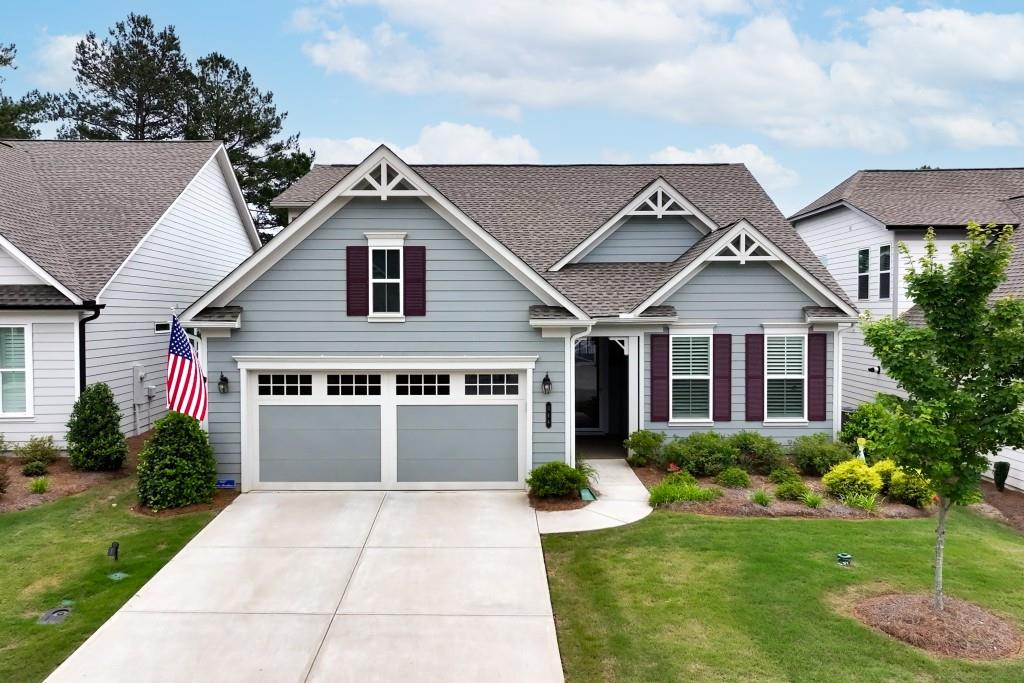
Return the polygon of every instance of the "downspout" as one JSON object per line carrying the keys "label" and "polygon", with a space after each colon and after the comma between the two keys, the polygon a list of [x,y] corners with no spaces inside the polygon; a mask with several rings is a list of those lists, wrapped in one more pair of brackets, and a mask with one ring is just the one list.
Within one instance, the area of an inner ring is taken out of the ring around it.
{"label": "downspout", "polygon": [[83,309],[93,311],[90,315],[79,319],[79,343],[78,347],[79,361],[79,393],[81,394],[86,388],[87,369],[86,364],[87,360],[86,349],[86,323],[97,319],[100,315],[101,310],[105,307],[105,304],[98,305],[94,302],[84,302]]}

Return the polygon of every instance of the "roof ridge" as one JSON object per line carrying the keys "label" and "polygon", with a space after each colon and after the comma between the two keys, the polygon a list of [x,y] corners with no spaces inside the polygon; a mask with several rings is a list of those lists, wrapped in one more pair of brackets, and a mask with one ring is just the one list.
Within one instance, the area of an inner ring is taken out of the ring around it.
{"label": "roof ridge", "polygon": [[[495,168],[632,168],[665,167],[669,168],[682,167],[715,167],[746,166],[741,162],[676,163],[554,163],[550,164],[536,163],[430,163],[408,164],[413,168],[433,167],[450,168],[488,167]],[[359,163],[315,163],[314,167],[337,168],[357,167]]]}

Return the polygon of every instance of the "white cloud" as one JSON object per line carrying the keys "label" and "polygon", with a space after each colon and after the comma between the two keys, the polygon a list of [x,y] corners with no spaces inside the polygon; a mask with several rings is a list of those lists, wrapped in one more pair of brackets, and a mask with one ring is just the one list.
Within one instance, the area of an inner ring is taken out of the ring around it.
{"label": "white cloud", "polygon": [[713,144],[690,152],[673,146],[668,146],[650,155],[650,160],[657,163],[744,163],[751,172],[766,189],[777,189],[795,186],[799,180],[797,172],[784,166],[754,144],[742,144],[735,146],[723,144]]}
{"label": "white cloud", "polygon": [[442,122],[436,125],[424,127],[415,142],[407,146],[396,145],[390,142],[359,137],[341,139],[337,138],[303,138],[304,143],[315,149],[317,163],[358,163],[382,143],[387,145],[408,163],[535,163],[539,161],[539,154],[529,141],[518,135],[499,137],[486,129],[470,125]]}
{"label": "white cloud", "polygon": [[[458,3],[447,0],[327,0],[316,7],[316,20],[298,13],[292,22],[311,31],[304,50],[313,62],[328,72],[344,74],[399,93],[448,93],[466,97],[483,111],[519,116],[523,109],[568,106],[601,106],[663,116],[685,124],[731,126],[807,147],[848,147],[885,152],[904,148],[919,138],[940,140],[967,147],[983,144],[1021,144],[1021,92],[1024,87],[1024,42],[1010,38],[1024,34],[1024,14],[971,13],[962,10],[890,8],[842,18],[860,31],[856,40],[837,35],[817,41],[796,32],[790,21],[767,1],[715,0],[682,3],[669,0],[501,0],[485,3]],[[374,6],[382,18],[372,29],[358,30],[343,17],[353,4]]]}
{"label": "white cloud", "polygon": [[84,37],[80,35],[52,35],[44,34],[40,46],[35,53],[36,60],[40,67],[32,71],[30,76],[33,83],[39,87],[49,90],[63,90],[69,88],[74,82],[74,75],[72,68],[76,46]]}

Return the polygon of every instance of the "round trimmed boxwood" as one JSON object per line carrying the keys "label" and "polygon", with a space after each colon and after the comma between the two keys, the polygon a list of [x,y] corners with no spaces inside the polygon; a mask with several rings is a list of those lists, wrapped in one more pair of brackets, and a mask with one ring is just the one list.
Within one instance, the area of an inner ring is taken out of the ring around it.
{"label": "round trimmed boxwood", "polygon": [[127,444],[120,427],[120,412],[111,389],[104,383],[96,383],[85,388],[74,405],[68,422],[66,440],[70,463],[75,469],[98,471],[116,470],[121,467],[127,454]]}
{"label": "round trimmed boxwood", "polygon": [[566,497],[577,493],[588,484],[587,478],[583,473],[563,462],[549,462],[534,468],[529,474],[526,481],[530,494],[540,498],[551,497]]}
{"label": "round trimmed boxwood", "polygon": [[810,492],[810,488],[800,479],[788,480],[777,485],[775,489],[775,495],[778,499],[792,501],[803,500],[804,496]]}
{"label": "round trimmed boxwood", "polygon": [[716,476],[716,483],[727,488],[746,488],[750,486],[750,478],[746,471],[738,467],[730,467],[725,469]]}
{"label": "round trimmed boxwood", "polygon": [[864,462],[858,459],[852,459],[837,464],[823,476],[822,481],[829,494],[839,499],[843,499],[851,495],[869,496],[878,493],[882,487],[882,480],[879,474]]}
{"label": "round trimmed boxwood", "polygon": [[154,434],[140,453],[138,471],[138,492],[142,504],[155,510],[178,507],[210,501],[215,490],[216,465],[206,433],[195,419],[181,413],[171,412],[156,422]]}
{"label": "round trimmed boxwood", "polygon": [[23,475],[29,477],[38,477],[47,474],[47,464],[44,462],[35,460],[25,463],[21,470]]}

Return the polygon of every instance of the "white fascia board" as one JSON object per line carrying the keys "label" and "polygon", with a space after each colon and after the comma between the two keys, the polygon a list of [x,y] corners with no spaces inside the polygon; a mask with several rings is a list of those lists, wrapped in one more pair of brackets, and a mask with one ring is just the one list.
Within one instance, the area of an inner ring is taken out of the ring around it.
{"label": "white fascia board", "polygon": [[6,251],[17,261],[46,283],[54,287],[75,304],[80,306],[83,302],[82,299],[75,294],[23,252],[15,246],[8,240],[4,236],[0,235],[0,246]]}
{"label": "white fascia board", "polygon": [[592,325],[595,321],[589,318],[579,319],[542,319],[530,319],[528,324],[532,327],[537,328],[577,327]]}
{"label": "white fascia board", "polygon": [[813,324],[835,324],[854,323],[858,322],[858,318],[854,317],[817,316],[807,315],[805,318],[805,322]]}
{"label": "white fascia board", "polygon": [[537,355],[491,356],[454,355],[408,356],[368,355],[310,356],[280,355],[241,355],[233,357],[241,370],[339,370],[351,369],[388,371],[393,370],[478,370],[533,369],[538,359]]}
{"label": "white fascia board", "polygon": [[352,199],[343,195],[375,166],[385,160],[402,174],[408,182],[422,188],[425,194],[421,199],[444,219],[494,260],[545,303],[562,306],[581,319],[588,318],[584,312],[528,266],[525,262],[469,218],[422,178],[388,148],[382,145],[320,197],[287,226],[267,245],[260,249],[185,310],[184,316],[193,315],[207,306],[227,304],[302,240]]}
{"label": "white fascia board", "polygon": [[844,199],[831,203],[800,216],[796,218],[788,219],[791,224],[799,231],[797,224],[802,221],[838,208],[846,208],[854,212],[875,224],[884,228],[888,227],[885,223]]}
{"label": "white fascia board", "polygon": [[237,211],[252,245],[254,250],[260,250],[262,242],[254,223],[247,203],[242,192],[229,157],[222,143],[214,153]]}
{"label": "white fascia board", "polygon": [[717,224],[684,197],[663,178],[659,177],[647,187],[610,219],[591,234],[582,242],[550,268],[552,272],[557,271],[568,264],[577,262],[595,248],[624,223],[628,216],[649,198],[652,193],[660,189],[678,204],[686,209],[693,217],[697,218],[706,230],[705,235],[720,228]]}
{"label": "white fascia board", "polygon": [[791,281],[820,305],[833,305],[854,318],[858,313],[827,287],[781,250],[768,238],[745,219],[741,219],[722,237],[633,310],[630,315],[638,315],[651,306],[660,304],[679,289],[687,281],[708,263],[717,252],[717,244],[728,244],[739,232],[746,231],[753,235],[769,253],[786,267],[782,268],[773,263],[777,270]]}

